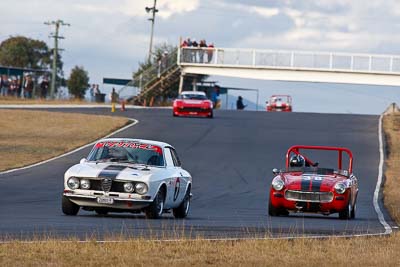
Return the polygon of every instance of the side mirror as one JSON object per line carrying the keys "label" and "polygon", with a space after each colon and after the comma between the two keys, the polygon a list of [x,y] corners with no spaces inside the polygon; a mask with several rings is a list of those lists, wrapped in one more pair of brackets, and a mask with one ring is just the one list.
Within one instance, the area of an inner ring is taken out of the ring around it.
{"label": "side mirror", "polygon": [[81,164],[87,162],[87,159],[86,158],[82,158],[80,161]]}
{"label": "side mirror", "polygon": [[273,174],[275,175],[279,174],[279,170],[276,168],[275,167],[272,171]]}

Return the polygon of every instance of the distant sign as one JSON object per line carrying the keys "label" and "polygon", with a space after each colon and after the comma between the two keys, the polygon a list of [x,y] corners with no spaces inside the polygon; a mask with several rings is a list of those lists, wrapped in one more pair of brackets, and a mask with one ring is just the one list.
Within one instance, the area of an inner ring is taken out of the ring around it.
{"label": "distant sign", "polygon": [[126,85],[130,82],[132,81],[130,79],[126,79],[110,78],[103,78],[103,84],[121,85]]}

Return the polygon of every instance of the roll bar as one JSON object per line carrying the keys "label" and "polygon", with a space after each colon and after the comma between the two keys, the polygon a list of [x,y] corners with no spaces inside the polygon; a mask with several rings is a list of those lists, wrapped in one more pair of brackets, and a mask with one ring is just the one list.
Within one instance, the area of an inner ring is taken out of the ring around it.
{"label": "roll bar", "polygon": [[348,170],[349,174],[351,174],[353,169],[353,156],[351,151],[347,148],[340,147],[320,146],[319,146],[296,145],[289,148],[286,154],[286,168],[290,168],[289,167],[290,154],[293,153],[297,155],[301,155],[305,158],[306,162],[311,165],[315,164],[312,161],[305,156],[301,154],[300,150],[319,150],[334,151],[338,151],[338,169],[342,169],[342,156],[344,151],[349,157],[349,165]]}

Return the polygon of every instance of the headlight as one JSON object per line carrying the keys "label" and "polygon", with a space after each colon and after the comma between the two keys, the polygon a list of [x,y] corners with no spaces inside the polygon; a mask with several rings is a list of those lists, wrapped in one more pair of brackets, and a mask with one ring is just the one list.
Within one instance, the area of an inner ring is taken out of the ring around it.
{"label": "headlight", "polygon": [[135,188],[136,193],[140,194],[144,194],[147,193],[148,189],[147,185],[144,183],[138,182],[140,183],[136,183]]}
{"label": "headlight", "polygon": [[73,190],[78,189],[79,187],[79,179],[75,177],[70,177],[67,182],[68,187]]}
{"label": "headlight", "polygon": [[343,194],[346,190],[346,185],[344,183],[340,182],[336,183],[334,187],[335,191],[339,194]]}
{"label": "headlight", "polygon": [[89,189],[90,187],[90,181],[87,179],[81,179],[80,181],[80,185],[81,189]]}
{"label": "headlight", "polygon": [[132,183],[129,182],[125,183],[124,182],[124,186],[123,184],[125,192],[130,193],[132,193],[134,191],[134,187]]}
{"label": "headlight", "polygon": [[272,182],[272,186],[275,190],[279,191],[283,189],[284,185],[284,183],[282,179],[280,178],[275,178]]}

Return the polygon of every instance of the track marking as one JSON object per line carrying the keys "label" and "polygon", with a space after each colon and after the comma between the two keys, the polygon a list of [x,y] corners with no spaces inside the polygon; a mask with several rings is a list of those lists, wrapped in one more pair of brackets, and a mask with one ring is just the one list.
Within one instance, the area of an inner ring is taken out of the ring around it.
{"label": "track marking", "polygon": [[[14,172],[21,170],[23,170],[42,165],[52,161],[72,154],[90,146],[94,145],[98,140],[97,140],[82,146],[58,156],[49,159],[23,167],[13,169],[0,172],[0,175],[6,174]],[[135,119],[130,118],[126,118],[132,122],[132,123],[129,124],[105,136],[99,139],[107,138],[118,133],[127,129],[139,123],[139,121]]]}
{"label": "track marking", "polygon": [[380,158],[379,167],[378,178],[374,194],[373,200],[373,204],[379,220],[382,225],[385,229],[384,235],[385,234],[390,234],[392,233],[392,229],[390,225],[386,222],[383,214],[379,206],[378,200],[379,198],[379,194],[382,182],[383,172],[384,157],[383,144],[382,122],[383,118],[383,114],[381,114],[379,118],[378,134],[379,136],[379,148]]}

